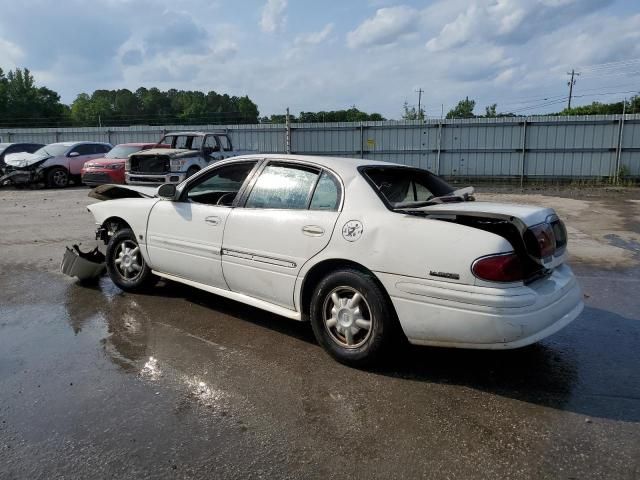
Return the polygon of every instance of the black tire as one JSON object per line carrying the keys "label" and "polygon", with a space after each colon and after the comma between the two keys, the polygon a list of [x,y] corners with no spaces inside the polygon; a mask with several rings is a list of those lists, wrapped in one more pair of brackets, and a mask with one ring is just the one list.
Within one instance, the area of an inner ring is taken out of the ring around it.
{"label": "black tire", "polygon": [[[316,286],[311,301],[310,318],[314,334],[319,344],[337,361],[355,367],[364,367],[376,363],[394,342],[397,337],[398,324],[394,310],[386,293],[371,274],[352,268],[345,268],[330,273]],[[356,305],[361,314],[355,314],[353,308],[349,309],[347,304],[337,310],[331,293],[335,293],[340,301],[347,299],[353,292],[352,300],[357,292],[362,297]],[[335,327],[326,323],[325,317],[331,316],[338,319]],[[369,319],[369,329],[357,327],[358,321],[365,325]],[[348,329],[353,333],[348,333],[346,325],[354,321]]]}
{"label": "black tire", "polygon": [[196,166],[193,166],[189,167],[186,173],[186,177],[184,178],[188,178],[199,171],[200,169],[200,168]]}
{"label": "black tire", "polygon": [[[116,232],[111,238],[107,246],[106,257],[106,265],[107,271],[112,281],[122,290],[130,292],[143,291],[154,285],[157,280],[156,276],[152,274],[151,270],[145,261],[140,251],[132,254],[126,253],[126,249],[133,250],[140,247],[132,230],[127,227]],[[138,266],[139,270],[135,268],[134,264]],[[123,261],[128,263],[124,266]]]}
{"label": "black tire", "polygon": [[66,188],[69,183],[69,172],[63,167],[53,167],[47,171],[46,177],[46,181],[47,187],[52,188]]}

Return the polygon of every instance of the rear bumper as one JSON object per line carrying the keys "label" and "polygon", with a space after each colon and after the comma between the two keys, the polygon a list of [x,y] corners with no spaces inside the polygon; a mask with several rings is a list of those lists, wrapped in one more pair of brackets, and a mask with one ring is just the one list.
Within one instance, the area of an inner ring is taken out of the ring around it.
{"label": "rear bumper", "polygon": [[564,265],[555,270],[551,276],[526,286],[510,288],[491,288],[432,281],[381,273],[377,274],[389,293],[404,332],[411,343],[423,345],[484,349],[510,349],[522,347],[539,341],[565,327],[579,315],[583,307],[581,290],[570,268]]}
{"label": "rear bumper", "polygon": [[163,174],[140,174],[133,172],[125,172],[125,182],[128,184],[151,185],[158,185],[166,183],[181,183],[186,177],[186,172],[171,172]]}

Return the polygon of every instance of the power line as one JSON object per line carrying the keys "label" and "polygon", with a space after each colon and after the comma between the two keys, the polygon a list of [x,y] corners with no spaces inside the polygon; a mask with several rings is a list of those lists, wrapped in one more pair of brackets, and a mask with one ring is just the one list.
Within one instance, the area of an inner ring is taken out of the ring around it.
{"label": "power line", "polygon": [[624,68],[630,65],[635,65],[640,64],[640,58],[636,58],[634,59],[630,59],[600,64],[589,65],[580,67],[581,71],[590,71],[605,70],[619,68]]}

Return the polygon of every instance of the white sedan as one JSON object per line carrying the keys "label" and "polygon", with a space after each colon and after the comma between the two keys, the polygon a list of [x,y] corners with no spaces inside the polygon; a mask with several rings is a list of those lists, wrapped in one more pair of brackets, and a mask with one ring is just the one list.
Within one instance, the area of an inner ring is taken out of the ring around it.
{"label": "white sedan", "polygon": [[289,155],[249,155],[215,163],[178,185],[167,184],[158,188],[115,185],[97,187],[90,195],[105,201],[88,206],[98,225],[97,236],[107,244],[107,268],[112,281],[126,292],[150,288],[159,277],[182,283],[299,321],[310,321],[318,342],[337,360],[353,365],[363,365],[380,358],[402,333],[412,344],[485,349],[511,349],[534,343],[558,331],[577,317],[583,308],[581,291],[567,263],[567,233],[553,209],[473,201],[472,188],[457,190],[426,170],[360,159]]}

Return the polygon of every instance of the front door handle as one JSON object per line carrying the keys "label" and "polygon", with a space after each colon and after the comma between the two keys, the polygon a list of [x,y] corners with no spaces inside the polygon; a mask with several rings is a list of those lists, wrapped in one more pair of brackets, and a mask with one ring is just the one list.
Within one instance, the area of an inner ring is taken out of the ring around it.
{"label": "front door handle", "polygon": [[216,226],[220,224],[220,217],[214,216],[209,216],[205,218],[205,222],[213,226]]}
{"label": "front door handle", "polygon": [[321,226],[313,225],[307,225],[302,228],[302,232],[306,235],[311,236],[321,236],[324,234],[325,230]]}

